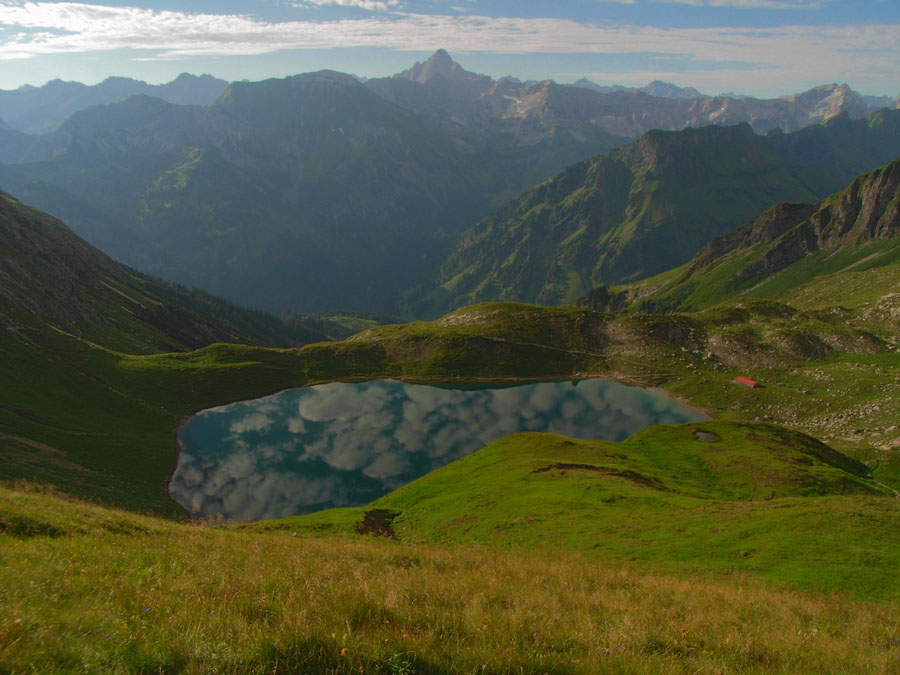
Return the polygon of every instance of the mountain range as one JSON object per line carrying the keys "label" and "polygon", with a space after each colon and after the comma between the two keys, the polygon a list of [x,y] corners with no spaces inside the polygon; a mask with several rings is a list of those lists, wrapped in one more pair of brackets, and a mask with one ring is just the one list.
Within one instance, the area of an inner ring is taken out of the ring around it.
{"label": "mountain range", "polygon": [[0,90],[0,118],[10,127],[26,133],[37,134],[52,132],[71,115],[90,106],[120,102],[131,96],[140,94],[157,97],[172,103],[190,105],[209,105],[227,88],[228,82],[205,74],[199,76],[183,73],[174,80],[165,84],[155,85],[125,77],[111,77],[93,86],[71,81],[53,80],[40,87],[26,85],[14,90]]}
{"label": "mountain range", "polygon": [[[726,232],[779,199],[814,201],[894,156],[891,122],[849,122],[870,109],[849,87],[830,85],[788,99],[671,98],[630,91],[603,93],[576,86],[491,78],[465,71],[444,50],[394,77],[366,81],[329,70],[262,82],[232,82],[210,106],[178,105],[144,94],[78,111],[52,133],[37,135],[0,127],[0,187],[63,219],[81,236],[113,257],[144,272],[219,294],[242,304],[277,312],[325,312],[338,308],[396,313],[436,312],[451,306],[422,292],[439,267],[443,284],[474,265],[473,258],[495,255],[488,240],[468,229],[531,187],[565,169],[568,182],[581,169],[565,167],[616,148],[646,130],[748,121],[740,131],[681,131],[686,147],[656,131],[621,153],[621,162],[640,174],[641,152],[659,153],[660,167],[678,163],[664,157],[697,143],[723,159],[743,150],[762,153],[746,167],[760,184],[731,200],[717,190],[716,178],[697,168],[672,169],[668,196],[646,184],[646,202],[628,217],[642,231],[621,238],[615,253],[561,268],[566,279],[554,278],[546,294],[530,281],[501,282],[496,293],[488,277],[480,291],[460,286],[458,298],[572,299],[597,283],[616,283],[655,273],[686,260],[711,237]],[[707,211],[695,224],[665,256],[636,251],[648,218],[656,221],[689,176],[696,195],[713,194]],[[828,132],[778,133],[829,118]],[[611,208],[622,199],[613,175],[602,188]],[[847,156],[819,145],[834,142],[849,150]],[[722,170],[739,179],[739,164]],[[585,232],[578,245],[597,246]],[[531,192],[514,203],[524,205],[534,198]],[[751,129],[775,134],[757,138]],[[782,182],[785,170],[799,175]],[[859,133],[860,148],[850,148]]]}
{"label": "mountain range", "polygon": [[748,125],[648,132],[639,140],[602,156],[583,161],[520,196],[503,209],[464,232],[438,273],[438,287],[413,300],[421,313],[436,313],[470,302],[505,299],[552,304],[571,302],[592,287],[626,282],[657,274],[687,261],[712,238],[727,233],[778,201],[816,201],[842,188],[858,174],[900,156],[900,111],[882,110],[865,119],[853,121],[845,114],[792,134],[772,133],[759,137]]}

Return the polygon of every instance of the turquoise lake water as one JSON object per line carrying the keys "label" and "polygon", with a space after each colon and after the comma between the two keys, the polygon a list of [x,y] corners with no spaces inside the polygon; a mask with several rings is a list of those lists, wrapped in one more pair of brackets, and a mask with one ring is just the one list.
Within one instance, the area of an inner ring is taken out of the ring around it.
{"label": "turquoise lake water", "polygon": [[181,427],[178,436],[182,450],[170,486],[170,495],[195,515],[244,521],[276,518],[335,507],[365,504],[408,482],[504,436],[519,431],[546,431],[584,439],[620,440],[648,426],[706,419],[702,413],[674,400],[661,391],[628,386],[611,381],[593,380],[535,383],[503,387],[454,388],[382,380],[359,383],[332,383],[285,391],[260,399],[236,403],[200,412]]}

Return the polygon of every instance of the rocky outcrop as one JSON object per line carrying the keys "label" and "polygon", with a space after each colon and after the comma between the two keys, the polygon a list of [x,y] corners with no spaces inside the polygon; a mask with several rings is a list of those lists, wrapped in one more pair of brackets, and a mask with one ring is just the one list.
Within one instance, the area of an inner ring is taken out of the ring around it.
{"label": "rocky outcrop", "polygon": [[844,246],[854,247],[874,239],[885,239],[900,235],[900,159],[882,168],[860,177],[844,191],[829,198],[798,224],[776,238],[773,244],[760,259],[739,272],[739,276],[746,279],[767,276],[778,271],[815,251],[835,249]]}

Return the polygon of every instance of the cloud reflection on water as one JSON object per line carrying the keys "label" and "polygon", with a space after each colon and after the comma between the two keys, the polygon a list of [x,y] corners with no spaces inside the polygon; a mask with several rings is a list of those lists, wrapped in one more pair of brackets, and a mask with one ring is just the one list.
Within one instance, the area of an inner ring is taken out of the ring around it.
{"label": "cloud reflection on water", "polygon": [[381,380],[357,384],[335,383],[290,390],[264,398],[211,409],[195,415],[179,430],[181,452],[169,493],[179,503],[200,516],[222,516],[236,520],[262,520],[334,507],[362,504],[504,436],[519,431],[546,431],[587,439],[620,440],[651,424],[673,424],[703,418],[698,411],[672,400],[662,392],[637,388],[602,380],[530,384],[496,389],[454,389]]}

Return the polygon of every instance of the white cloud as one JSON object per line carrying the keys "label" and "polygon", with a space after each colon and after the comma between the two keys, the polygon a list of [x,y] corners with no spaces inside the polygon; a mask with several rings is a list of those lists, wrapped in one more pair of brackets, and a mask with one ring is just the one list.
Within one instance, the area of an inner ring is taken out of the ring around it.
{"label": "white cloud", "polygon": [[401,7],[399,0],[300,0],[292,4],[297,7],[322,6],[331,6],[350,7],[362,9],[369,11],[386,11]]}
{"label": "white cloud", "polygon": [[261,413],[254,413],[244,418],[235,421],[230,425],[229,432],[237,434],[242,434],[251,431],[261,433],[265,433],[271,426],[273,422],[271,418]]}
{"label": "white cloud", "polygon": [[[14,32],[0,46],[0,59],[25,58],[41,54],[70,53],[129,48],[155,51],[157,57],[174,58],[198,55],[243,55],[269,53],[281,50],[345,47],[380,47],[411,51],[431,51],[440,45],[454,52],[628,54],[651,53],[699,61],[729,62],[794,71],[799,68],[830,73],[879,69],[888,72],[896,71],[900,24],[835,26],[784,26],[763,29],[721,28],[668,29],[650,26],[616,26],[581,23],[567,19],[403,14],[331,21],[266,22],[246,15],[197,14],[77,3],[26,2],[0,5],[0,25]],[[686,2],[727,3],[737,6],[788,4],[801,7],[801,3],[771,0],[677,0]]]}

